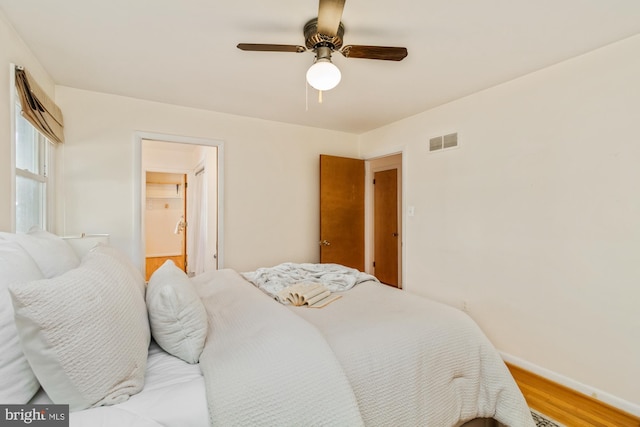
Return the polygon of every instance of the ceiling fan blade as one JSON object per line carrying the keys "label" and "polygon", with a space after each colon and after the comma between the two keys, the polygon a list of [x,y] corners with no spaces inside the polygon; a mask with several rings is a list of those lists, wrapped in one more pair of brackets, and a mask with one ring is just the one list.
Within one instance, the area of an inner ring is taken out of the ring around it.
{"label": "ceiling fan blade", "polygon": [[261,44],[241,43],[237,45],[237,49],[238,48],[245,51],[253,51],[276,52],[290,52],[299,53],[307,51],[304,46],[294,45],[268,44]]}
{"label": "ceiling fan blade", "polygon": [[374,59],[383,60],[400,61],[406,57],[408,53],[407,49],[403,47],[389,47],[377,46],[355,45],[349,45],[343,47],[340,51],[346,58],[355,58]]}
{"label": "ceiling fan blade", "polygon": [[319,3],[317,27],[318,33],[331,37],[336,37],[338,29],[342,17],[345,1],[346,0],[320,0]]}

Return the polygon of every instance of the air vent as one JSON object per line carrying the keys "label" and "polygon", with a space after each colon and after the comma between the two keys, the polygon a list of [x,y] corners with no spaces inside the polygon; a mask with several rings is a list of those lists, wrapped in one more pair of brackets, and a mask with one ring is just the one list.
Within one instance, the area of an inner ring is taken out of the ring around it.
{"label": "air vent", "polygon": [[446,135],[443,138],[443,148],[445,149],[455,147],[457,146],[457,133],[454,133]]}
{"label": "air vent", "polygon": [[439,150],[443,148],[443,138],[444,137],[440,136],[439,137],[431,138],[430,141],[429,151],[434,151]]}
{"label": "air vent", "polygon": [[440,150],[444,150],[457,147],[458,145],[458,138],[457,133],[453,133],[442,136],[439,136],[430,138],[429,143],[429,151],[432,152]]}

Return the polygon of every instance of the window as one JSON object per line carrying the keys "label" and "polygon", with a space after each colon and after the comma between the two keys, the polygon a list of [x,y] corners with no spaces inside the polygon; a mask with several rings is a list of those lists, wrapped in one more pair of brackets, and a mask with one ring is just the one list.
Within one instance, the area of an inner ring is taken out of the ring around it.
{"label": "window", "polygon": [[23,67],[12,64],[15,71],[12,79],[15,86],[14,98],[15,130],[15,172],[15,232],[25,232],[35,225],[46,230],[53,226],[54,201],[53,168],[55,145],[64,141],[62,111]]}
{"label": "window", "polygon": [[22,115],[20,103],[16,102],[15,117],[15,187],[15,223],[17,232],[26,232],[33,226],[38,226],[43,229],[49,228],[51,215],[53,211],[53,188],[52,181],[54,145],[28,122]]}

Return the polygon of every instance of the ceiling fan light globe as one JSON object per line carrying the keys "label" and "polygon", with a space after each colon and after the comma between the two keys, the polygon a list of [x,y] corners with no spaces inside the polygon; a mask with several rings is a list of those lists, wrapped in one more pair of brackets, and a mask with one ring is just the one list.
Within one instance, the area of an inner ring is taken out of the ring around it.
{"label": "ceiling fan light globe", "polygon": [[335,88],[339,83],[341,79],[341,73],[337,66],[335,66],[329,59],[319,59],[309,68],[306,74],[307,82],[315,89],[321,91],[326,91]]}

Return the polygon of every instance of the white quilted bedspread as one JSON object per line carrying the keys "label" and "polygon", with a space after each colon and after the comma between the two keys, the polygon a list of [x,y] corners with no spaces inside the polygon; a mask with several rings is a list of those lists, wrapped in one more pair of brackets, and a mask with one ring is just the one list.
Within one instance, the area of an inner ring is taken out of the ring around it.
{"label": "white quilted bedspread", "polygon": [[494,418],[507,426],[518,427],[535,426],[523,397],[496,350],[477,326],[465,313],[442,304],[373,282],[366,282],[343,294],[343,298],[321,309],[312,309],[288,306],[292,311],[316,326],[322,331],[341,363],[356,395],[364,422],[368,426],[456,426],[475,418]]}
{"label": "white quilted bedspread", "polygon": [[210,274],[206,273],[193,279],[205,304],[209,317],[209,332],[204,350],[200,358],[200,365],[204,376],[211,422],[212,426],[359,426],[363,425],[354,394],[344,373],[332,350],[317,329],[258,290],[233,270],[221,270]]}

